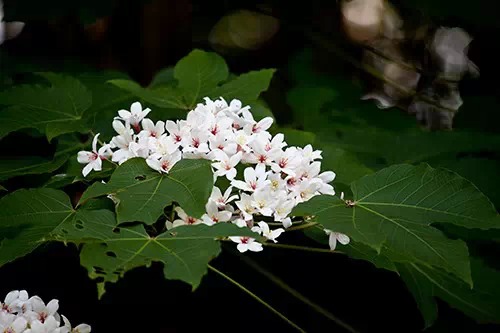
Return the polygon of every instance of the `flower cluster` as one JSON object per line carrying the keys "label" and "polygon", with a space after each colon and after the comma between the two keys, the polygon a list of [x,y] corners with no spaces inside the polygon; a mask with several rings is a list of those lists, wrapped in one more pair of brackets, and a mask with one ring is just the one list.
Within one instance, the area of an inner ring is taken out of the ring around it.
{"label": "flower cluster", "polygon": [[[222,98],[213,101],[205,97],[205,103],[198,104],[195,109],[189,112],[185,120],[154,122],[146,117],[151,110],[145,109],[137,102],[132,105],[130,111],[120,110],[112,125],[117,133],[110,142],[97,149],[98,134],[94,138],[92,152],[79,151],[78,162],[87,164],[83,170],[84,177],[92,170],[101,171],[103,158],[121,164],[133,157],[143,157],[151,168],[161,173],[168,173],[180,159],[206,159],[211,161],[214,174],[214,187],[206,208],[206,213],[200,219],[188,216],[181,206],[175,208],[178,218],[167,222],[167,228],[204,223],[209,225],[228,221],[242,227],[248,227],[274,243],[284,229],[292,225],[290,214],[296,205],[320,194],[335,195],[334,189],[329,183],[335,179],[335,173],[331,171],[321,173],[321,151],[314,150],[310,144],[303,148],[286,145],[283,134],[271,135],[268,130],[274,121],[269,116],[259,121],[254,119],[249,106],[242,107],[242,103],[234,98],[229,104]],[[246,237],[231,237],[241,251],[262,251],[262,245],[254,239]],[[226,188],[221,188],[222,178],[226,178],[230,185]],[[284,227],[270,231],[270,224]],[[238,171],[239,163],[247,166]]]}
{"label": "flower cluster", "polygon": [[[58,300],[53,299],[46,305],[39,296],[34,296],[30,298],[25,290],[16,290],[8,293],[3,303],[0,300],[0,332],[5,333],[86,333],[91,332],[91,327],[86,324],[81,324],[73,328],[66,317],[57,313],[59,307]],[[64,324],[61,327],[61,316]]]}

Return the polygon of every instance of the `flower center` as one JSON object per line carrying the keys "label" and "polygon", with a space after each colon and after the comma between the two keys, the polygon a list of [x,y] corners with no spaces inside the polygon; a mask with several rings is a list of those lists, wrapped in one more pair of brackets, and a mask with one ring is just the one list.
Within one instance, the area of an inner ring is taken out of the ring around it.
{"label": "flower center", "polygon": [[241,237],[240,239],[242,244],[247,244],[249,240],[249,237]]}
{"label": "flower center", "polygon": [[167,170],[169,169],[170,165],[169,161],[164,161],[163,163],[162,161],[161,168],[166,171]]}
{"label": "flower center", "polygon": [[198,138],[193,138],[192,141],[192,145],[196,148],[198,148],[200,144],[200,142]]}
{"label": "flower center", "polygon": [[287,158],[284,158],[280,159],[280,160],[278,164],[280,168],[284,168],[286,167],[288,163],[288,159]]}

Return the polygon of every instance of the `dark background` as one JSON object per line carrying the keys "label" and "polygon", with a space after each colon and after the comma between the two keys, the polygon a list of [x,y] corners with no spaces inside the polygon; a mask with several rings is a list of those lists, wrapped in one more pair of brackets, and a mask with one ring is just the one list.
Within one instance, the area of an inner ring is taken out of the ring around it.
{"label": "dark background", "polygon": [[[313,49],[316,68],[321,73],[331,73],[335,67],[335,75],[356,76],[360,73],[331,50],[330,45],[340,46],[357,58],[360,51],[345,41],[339,27],[336,1],[269,2],[256,6],[253,2],[140,0],[113,2],[97,25],[92,17],[101,13],[89,13],[89,23],[82,23],[75,9],[53,0],[44,1],[44,6],[61,6],[61,13],[48,21],[33,5],[34,1],[22,0],[27,7],[10,5],[21,10],[11,13],[14,18],[22,18],[24,9],[29,13],[26,28],[19,38],[3,45],[16,63],[36,63],[39,67],[68,71],[90,68],[122,70],[143,84],[147,84],[159,69],[173,65],[193,48],[210,49],[206,34],[222,15],[234,9],[247,8],[268,12],[281,19],[281,29],[272,41],[259,50],[225,57],[231,70],[237,73],[268,67],[279,68],[268,92],[263,95],[281,124],[289,121],[285,93],[291,85],[286,69],[291,55],[305,48]],[[108,285],[106,294],[98,302],[95,284],[80,265],[76,247],[59,244],[50,244],[25,257],[0,269],[0,296],[14,289],[27,289],[30,295],[38,294],[47,302],[52,298],[60,299],[61,312],[75,324],[82,322],[91,324],[94,332],[276,332],[293,332],[292,328],[242,291],[214,273],[209,273],[196,291],[192,292],[186,283],[164,280],[160,264],[133,270],[116,284]],[[350,259],[340,254],[322,254],[267,248],[263,253],[244,254],[360,332],[418,332],[424,325],[412,296],[396,274],[377,269],[368,263]],[[437,24],[461,26],[475,37],[470,49],[470,58],[481,68],[481,78],[475,81],[467,80],[462,85],[465,102],[469,96],[487,96],[492,103],[482,108],[462,109],[456,125],[497,132],[500,110],[490,108],[498,105],[498,56],[500,49],[497,39],[500,24],[492,16],[494,2],[480,1],[459,3],[446,1],[430,5],[432,16],[416,1],[398,1],[403,13],[418,20],[431,20]],[[324,317],[279,288],[242,261],[231,244],[223,244],[223,254],[211,264],[260,296],[308,332],[344,332],[340,326]],[[438,322],[429,332],[499,332],[499,326],[480,325],[440,302]],[[297,233],[287,233],[280,238],[281,242],[318,246]],[[2,70],[16,72],[15,68],[2,62]],[[5,10],[8,14],[9,1],[5,1]],[[106,7],[95,1],[96,8]],[[51,147],[30,147],[37,150]]]}

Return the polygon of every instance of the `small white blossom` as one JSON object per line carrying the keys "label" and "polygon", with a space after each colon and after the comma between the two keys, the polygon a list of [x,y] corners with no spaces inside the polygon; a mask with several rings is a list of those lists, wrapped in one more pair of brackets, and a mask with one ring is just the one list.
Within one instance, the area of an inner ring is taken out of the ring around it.
{"label": "small white blossom", "polygon": [[64,323],[61,327],[61,316],[58,314],[59,304],[57,300],[52,300],[46,305],[40,297],[36,296],[29,298],[28,294],[25,290],[19,291],[15,291],[9,292],[2,304],[0,301],[0,333],[91,333],[91,327],[86,324],[80,324],[73,329],[66,317],[62,316]]}
{"label": "small white blossom", "polygon": [[238,243],[237,248],[241,253],[243,253],[249,250],[250,251],[255,252],[259,252],[263,250],[262,244],[257,242],[254,238],[246,237],[229,237],[233,242]]}
{"label": "small white blossom", "polygon": [[92,151],[90,152],[86,151],[82,151],[78,152],[77,159],[79,163],[83,164],[87,164],[82,171],[83,176],[85,177],[93,170],[98,171],[102,171],[102,160],[111,157],[111,152],[110,145],[106,144],[97,150],[97,144],[99,135],[97,133],[93,139],[92,146]]}
{"label": "small white blossom", "polygon": [[329,244],[331,251],[335,250],[337,242],[337,241],[341,243],[342,245],[346,245],[350,242],[350,238],[346,235],[341,233],[331,231],[331,230],[326,229],[324,230],[327,235],[329,235]]}
{"label": "small white blossom", "polygon": [[143,109],[141,103],[136,102],[131,105],[130,111],[124,110],[118,110],[119,117],[116,118],[124,121],[132,126],[137,133],[141,131],[139,125],[142,120],[148,115],[151,110],[150,108]]}
{"label": "small white blossom", "polygon": [[265,222],[262,221],[258,223],[258,226],[253,227],[251,230],[260,234],[269,240],[271,240],[275,242],[276,243],[277,242],[276,238],[280,236],[285,230],[281,228],[276,229],[274,230],[270,230],[269,225]]}

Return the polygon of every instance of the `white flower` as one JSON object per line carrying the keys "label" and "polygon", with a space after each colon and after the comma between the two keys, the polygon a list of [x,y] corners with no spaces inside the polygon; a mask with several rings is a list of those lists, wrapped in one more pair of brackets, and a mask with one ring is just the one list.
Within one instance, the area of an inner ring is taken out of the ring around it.
{"label": "white flower", "polygon": [[4,14],[3,9],[3,2],[0,0],[0,46],[5,40],[9,40],[14,38],[18,36],[22,31],[26,23],[22,22],[10,22],[8,23],[3,21]]}
{"label": "white flower", "polygon": [[9,317],[4,317],[5,322],[0,322],[0,332],[5,333],[20,333],[25,332],[28,322],[24,317],[20,316],[16,317],[17,316],[7,316]]}
{"label": "white flower", "polygon": [[295,176],[294,170],[300,163],[300,156],[298,156],[296,147],[288,147],[285,151],[281,151],[277,153],[275,158],[275,162],[271,163],[271,167],[274,172],[279,173],[283,172],[288,175]]}
{"label": "white flower", "polygon": [[313,161],[317,159],[322,159],[321,153],[323,152],[319,150],[314,151],[311,145],[310,144],[301,149],[301,151],[303,158],[307,160],[309,162]]}
{"label": "white flower", "polygon": [[296,198],[295,196],[297,203],[299,203],[304,202],[309,200],[314,196],[318,194],[319,194],[318,191],[321,187],[322,181],[320,180],[316,180],[316,179],[312,181],[306,180],[302,181],[299,186],[295,189],[294,188],[294,193],[296,193]]}
{"label": "white flower", "polygon": [[277,242],[276,238],[280,236],[285,230],[281,228],[276,229],[274,230],[270,230],[269,225],[265,222],[262,221],[258,223],[258,226],[253,227],[251,230],[260,234],[266,238],[266,239],[274,241],[275,243]]}
{"label": "white flower", "polygon": [[167,229],[175,228],[175,227],[183,225],[196,225],[202,223],[202,221],[186,214],[186,212],[180,207],[175,207],[175,210],[180,219],[177,219],[173,221],[173,223],[169,221],[167,221]]}
{"label": "white flower", "polygon": [[229,211],[224,211],[226,210],[219,211],[218,207],[216,202],[212,201],[209,201],[206,206],[207,213],[202,216],[202,219],[204,223],[208,225],[212,225],[219,222],[225,222],[229,221],[232,215],[233,214]]}
{"label": "white flower", "polygon": [[[71,324],[67,318],[63,315],[61,315],[62,318],[64,322],[64,327],[66,331],[64,333],[89,333],[91,332],[91,328],[89,325],[85,324],[81,324],[77,326],[74,328],[72,328]],[[64,332],[62,330],[61,333],[63,333]]]}
{"label": "white flower", "polygon": [[242,154],[240,152],[230,157],[223,151],[218,150],[212,152],[213,156],[213,159],[220,162],[213,163],[212,165],[216,170],[214,174],[216,177],[225,176],[229,180],[234,179],[237,173],[235,166],[240,162]]}
{"label": "white flower", "polygon": [[165,123],[162,121],[158,121],[155,126],[155,124],[149,119],[147,118],[142,120],[142,126],[143,130],[139,133],[139,136],[144,136],[148,137],[159,138],[165,131]]}
{"label": "white flower", "polygon": [[32,305],[32,310],[27,312],[26,315],[32,321],[37,320],[43,323],[50,317],[54,317],[58,322],[60,319],[57,313],[59,306],[58,300],[52,299],[46,306],[41,298],[37,296],[30,297],[30,302]]}
{"label": "white flower", "polygon": [[119,135],[112,138],[111,142],[112,148],[119,148],[118,150],[113,152],[112,157],[112,161],[121,164],[135,155],[129,150],[130,143],[134,142],[134,138],[130,132],[125,131]]}
{"label": "white flower", "polygon": [[179,145],[173,141],[168,135],[163,135],[158,138],[150,138],[149,143],[149,148],[152,152],[151,157],[159,158],[163,156],[172,154],[178,150]]}
{"label": "white flower", "polygon": [[165,125],[168,133],[170,134],[170,137],[173,142],[177,144],[181,144],[189,134],[190,129],[185,120],[177,121],[177,123],[170,120],[167,120]]}
{"label": "white flower", "polygon": [[232,140],[226,140],[233,134],[229,132],[221,132],[216,135],[209,138],[209,147],[211,151],[218,150],[220,150],[224,152],[229,156],[231,156],[237,153],[237,145],[236,143],[231,141]]}
{"label": "white flower", "polygon": [[151,158],[146,159],[146,163],[153,169],[160,172],[161,173],[168,173],[171,169],[177,162],[181,160],[181,152],[176,150],[173,154],[169,155],[165,155],[158,159],[154,157],[149,157]]}
{"label": "white flower", "polygon": [[129,152],[131,156],[132,157],[136,157],[147,158],[149,155],[149,143],[150,141],[148,137],[139,137],[137,142],[134,141],[129,143]]}
{"label": "white flower", "polygon": [[244,171],[244,176],[245,182],[237,180],[231,181],[231,185],[242,190],[246,191],[253,192],[266,186],[270,182],[265,178],[267,178],[267,174],[265,170],[265,166],[262,164],[258,164],[255,169],[251,167],[246,168]]}
{"label": "white flower", "polygon": [[5,298],[4,303],[0,302],[0,312],[12,313],[15,312],[21,312],[19,311],[25,312],[26,310],[25,305],[28,300],[28,295],[26,290],[17,291],[19,290],[15,290],[8,293]]}
{"label": "white flower", "polygon": [[252,194],[252,204],[256,209],[259,213],[265,216],[272,216],[273,212],[273,208],[275,204],[276,200],[276,199],[272,197],[271,193],[267,190],[260,190]]}
{"label": "white flower", "polygon": [[331,230],[326,229],[324,230],[327,235],[329,235],[329,244],[331,251],[335,250],[337,242],[337,239],[342,245],[346,245],[350,242],[350,238],[346,235],[341,233],[331,231]]}
{"label": "white flower", "polygon": [[26,329],[25,333],[60,333],[62,329],[58,328],[60,323],[58,318],[57,320],[53,315],[47,317],[44,321],[35,320],[31,321],[30,325],[30,329]]}
{"label": "white flower", "polygon": [[262,244],[257,242],[254,238],[246,237],[229,237],[233,242],[238,243],[237,248],[241,253],[243,253],[249,250],[250,251],[255,252],[259,252],[263,250]]}
{"label": "white flower", "polygon": [[251,220],[253,216],[252,216],[256,211],[255,207],[254,206],[252,197],[250,195],[243,193],[241,193],[240,200],[235,202],[237,206],[240,210],[245,220]]}
{"label": "white flower", "polygon": [[84,151],[79,151],[77,157],[78,162],[82,164],[87,164],[82,171],[83,176],[85,177],[93,170],[98,171],[102,171],[102,159],[107,159],[111,154],[110,145],[106,144],[97,150],[97,146],[98,138],[100,134],[96,134],[93,139],[92,146],[92,152]]}
{"label": "white flower", "polygon": [[210,195],[209,201],[214,201],[217,205],[219,209],[225,209],[227,205],[236,199],[238,199],[238,195],[231,195],[233,187],[229,186],[226,190],[223,196],[221,191],[218,187],[214,186],[212,190],[211,197]]}
{"label": "white flower", "polygon": [[[332,196],[335,192],[331,183],[336,175],[331,171],[321,172],[321,151],[316,150],[310,145],[303,147],[288,147],[283,134],[279,133],[273,137],[268,130],[274,120],[269,117],[256,122],[248,106],[242,107],[240,100],[233,100],[228,104],[222,97],[215,100],[206,98],[187,114],[185,120],[158,122],[154,123],[146,117],[150,110],[143,110],[139,103],[132,104],[131,111],[120,110],[112,125],[117,134],[111,141],[108,150],[103,150],[103,154],[112,154],[112,160],[121,164],[133,157],[144,158],[149,167],[162,173],[168,172],[180,159],[206,159],[211,161],[214,185],[209,201],[205,203],[206,212],[200,220],[189,216],[179,207],[175,208],[179,219],[166,222],[167,229],[182,225],[190,225],[202,223],[212,225],[221,222],[230,222],[241,227],[253,228],[274,242],[284,230],[292,225],[291,212],[296,205],[310,199],[315,195],[328,194]],[[236,237],[240,250],[262,250],[262,246],[252,238],[244,237]],[[271,217],[276,221],[281,222],[284,227],[271,231],[266,223],[261,220],[254,228],[254,219],[260,220],[262,216]],[[86,154],[86,161],[92,159],[92,164],[86,167],[85,172],[99,166],[100,161],[94,162],[95,156],[99,156],[95,142],[93,152]],[[247,164],[242,174],[238,174],[237,167],[241,164]],[[218,177],[225,177],[231,182],[229,187],[228,182]]]}
{"label": "white flower", "polygon": [[66,317],[62,316],[64,321],[64,326],[60,326],[60,317],[57,311],[59,306],[57,300],[50,301],[47,305],[37,296],[29,298],[27,291],[12,291],[6,297],[4,303],[0,303],[0,333],[89,333],[91,329],[90,325],[82,324],[73,329]]}
{"label": "white flower", "polygon": [[130,111],[124,110],[118,110],[119,117],[116,119],[120,119],[131,125],[137,133],[140,132],[140,128],[139,124],[148,114],[152,110],[148,108],[143,110],[140,102],[136,102],[131,105]]}
{"label": "white flower", "polygon": [[285,197],[282,197],[278,199],[275,207],[274,216],[275,221],[282,221],[282,220],[287,218],[290,213],[295,206],[295,202],[292,200]]}

